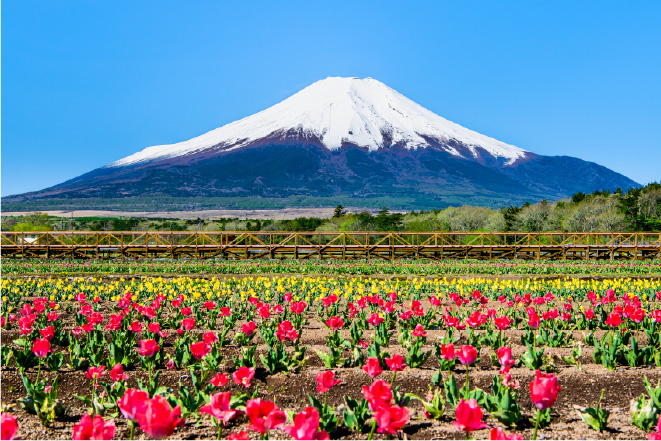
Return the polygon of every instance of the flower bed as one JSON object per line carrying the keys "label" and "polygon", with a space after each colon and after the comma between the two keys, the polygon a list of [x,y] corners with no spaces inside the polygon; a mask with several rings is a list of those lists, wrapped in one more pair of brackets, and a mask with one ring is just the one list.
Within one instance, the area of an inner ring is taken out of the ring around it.
{"label": "flower bed", "polygon": [[249,277],[197,279],[183,278],[103,281],[99,279],[2,279],[2,397],[3,407],[2,439],[16,435],[22,438],[161,438],[260,437],[305,439],[406,437],[411,438],[451,438],[469,436],[498,439],[533,438],[639,438],[656,436],[661,406],[661,338],[661,281],[652,279],[563,280],[367,280],[318,277]]}

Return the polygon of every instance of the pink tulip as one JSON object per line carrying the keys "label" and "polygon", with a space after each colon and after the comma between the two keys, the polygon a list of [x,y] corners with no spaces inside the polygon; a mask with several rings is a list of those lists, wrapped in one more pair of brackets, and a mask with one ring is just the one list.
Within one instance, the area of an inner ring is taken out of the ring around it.
{"label": "pink tulip", "polygon": [[3,440],[12,440],[15,438],[18,428],[18,424],[16,419],[13,415],[6,413],[0,413],[0,438]]}
{"label": "pink tulip", "polygon": [[273,429],[277,429],[288,420],[285,413],[281,411],[273,402],[260,399],[250,399],[246,405],[246,414],[251,424],[247,427],[250,429],[258,432],[263,435]]}
{"label": "pink tulip", "polygon": [[402,356],[398,354],[394,354],[391,358],[385,358],[385,361],[387,365],[391,371],[403,371],[407,364],[403,361],[406,359]]}
{"label": "pink tulip", "polygon": [[483,413],[475,399],[471,399],[466,401],[462,398],[456,408],[456,420],[452,424],[458,429],[469,433],[475,430],[483,429],[489,427],[481,421],[483,417]]}
{"label": "pink tulip", "polygon": [[378,359],[374,357],[367,359],[365,364],[362,368],[370,377],[374,378],[381,374],[384,371],[381,367]]}
{"label": "pink tulip", "polygon": [[123,416],[127,419],[134,422],[138,421],[138,417],[143,411],[145,404],[149,399],[149,394],[145,391],[142,390],[129,388],[117,402],[118,407]]}
{"label": "pink tulip", "polygon": [[140,348],[138,351],[142,356],[147,357],[151,357],[155,355],[160,349],[160,348],[156,341],[152,339],[147,340],[142,340],[140,343]]}
{"label": "pink tulip", "polygon": [[292,426],[282,426],[281,429],[297,440],[328,440],[329,436],[327,432],[318,430],[319,424],[319,414],[316,408],[312,407],[308,407],[302,412],[301,412],[294,417]]}
{"label": "pink tulip", "polygon": [[233,373],[233,379],[236,384],[241,385],[247,388],[251,386],[251,381],[254,377],[255,373],[255,369],[243,366],[239,368],[236,372]]}
{"label": "pink tulip", "polygon": [[557,398],[558,393],[561,389],[558,385],[557,378],[551,374],[542,374],[538,369],[536,372],[536,377],[530,384],[530,393],[533,404],[540,410],[545,410],[553,406]]}
{"label": "pink tulip", "polygon": [[113,440],[115,433],[115,424],[113,419],[106,421],[99,415],[95,415],[93,419],[89,414],[85,414],[78,423],[73,426],[73,440]]}
{"label": "pink tulip", "polygon": [[321,372],[316,375],[317,386],[319,395],[328,391],[332,387],[342,383],[341,379],[335,380],[335,373],[332,371],[324,371],[326,372]]}
{"label": "pink tulip", "polygon": [[212,384],[216,387],[221,387],[226,385],[229,380],[227,376],[226,375],[221,373],[222,374],[217,374],[211,381]]}
{"label": "pink tulip", "polygon": [[461,364],[466,365],[471,365],[476,362],[477,356],[477,350],[474,346],[470,345],[462,345],[458,351],[457,356]]}
{"label": "pink tulip", "polygon": [[199,341],[190,345],[190,349],[193,356],[198,360],[205,357],[211,350],[208,344],[203,341]]}
{"label": "pink tulip", "polygon": [[44,338],[37,338],[33,344],[32,348],[32,352],[39,358],[45,358],[51,351],[51,345],[48,339]]}
{"label": "pink tulip", "polygon": [[368,402],[371,410],[376,411],[383,407],[391,407],[393,400],[393,396],[390,384],[382,380],[375,380],[371,386],[363,386],[362,391],[365,398]]}
{"label": "pink tulip", "polygon": [[128,374],[124,374],[123,368],[121,364],[118,363],[111,369],[110,374],[111,379],[115,382],[128,379],[129,378]]}
{"label": "pink tulip", "polygon": [[401,430],[405,424],[409,421],[409,411],[407,407],[400,407],[395,405],[390,407],[382,407],[374,415],[379,427],[377,431],[380,433],[394,434]]}
{"label": "pink tulip", "polygon": [[226,423],[235,417],[241,414],[243,412],[231,408],[230,405],[231,391],[216,394],[211,397],[211,403],[200,408],[200,412],[209,414],[218,420]]}
{"label": "pink tulip", "polygon": [[146,401],[141,413],[138,414],[138,422],[142,430],[149,436],[156,439],[161,439],[172,435],[176,427],[184,425],[184,419],[181,418],[181,409],[179,405],[172,409],[166,398],[156,394],[152,399]]}
{"label": "pink tulip", "polygon": [[500,428],[493,428],[490,432],[490,440],[501,440],[505,441],[510,440],[521,440],[523,439],[522,435],[518,434],[514,434],[508,435],[505,431]]}

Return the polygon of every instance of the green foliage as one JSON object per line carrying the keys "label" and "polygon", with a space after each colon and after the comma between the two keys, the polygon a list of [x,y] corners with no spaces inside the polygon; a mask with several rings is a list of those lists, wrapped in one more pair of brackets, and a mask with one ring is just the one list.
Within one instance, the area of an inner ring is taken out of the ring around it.
{"label": "green foliage", "polygon": [[582,419],[586,424],[594,430],[601,432],[607,427],[608,420],[610,415],[609,411],[601,407],[604,395],[604,390],[602,389],[600,398],[598,402],[596,407],[592,408],[586,408],[584,412],[579,412]]}

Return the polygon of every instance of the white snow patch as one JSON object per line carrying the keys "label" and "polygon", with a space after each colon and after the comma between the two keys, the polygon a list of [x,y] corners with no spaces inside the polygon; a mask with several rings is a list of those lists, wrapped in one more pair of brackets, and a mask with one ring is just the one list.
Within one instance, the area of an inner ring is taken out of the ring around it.
{"label": "white snow patch", "polygon": [[[393,144],[402,144],[407,148],[423,148],[429,145],[423,136],[439,140],[454,140],[466,145],[474,155],[478,155],[474,147],[480,147],[496,158],[504,158],[509,165],[525,155],[527,151],[465,128],[433,113],[380,82],[371,78],[361,79],[355,78],[330,77],[313,84],[281,102],[263,111],[226,125],[190,140],[170,145],[153,146],[110,164],[106,167],[116,167],[191,154],[214,147],[218,148],[227,147],[227,151],[236,149],[275,133],[294,129],[318,137],[326,148],[334,150],[346,143],[375,150],[386,147],[382,132],[389,133]],[[454,155],[462,156],[456,149],[447,146],[446,151]]]}

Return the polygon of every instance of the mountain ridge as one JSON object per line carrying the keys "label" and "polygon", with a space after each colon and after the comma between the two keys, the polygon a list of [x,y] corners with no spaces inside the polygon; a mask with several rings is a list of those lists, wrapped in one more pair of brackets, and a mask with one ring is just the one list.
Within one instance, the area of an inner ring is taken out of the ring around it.
{"label": "mountain ridge", "polygon": [[635,181],[597,164],[568,156],[542,156],[478,133],[442,118],[374,79],[330,77],[315,83],[277,104],[257,113],[181,143],[149,147],[112,163],[47,189],[3,199],[3,203],[30,200],[93,198],[110,199],[160,195],[178,198],[197,197],[220,197],[282,199],[293,197],[337,199],[352,198],[357,201],[390,197],[402,199],[403,208],[412,209],[488,200],[493,204],[527,200],[560,199],[573,193],[638,186]]}

